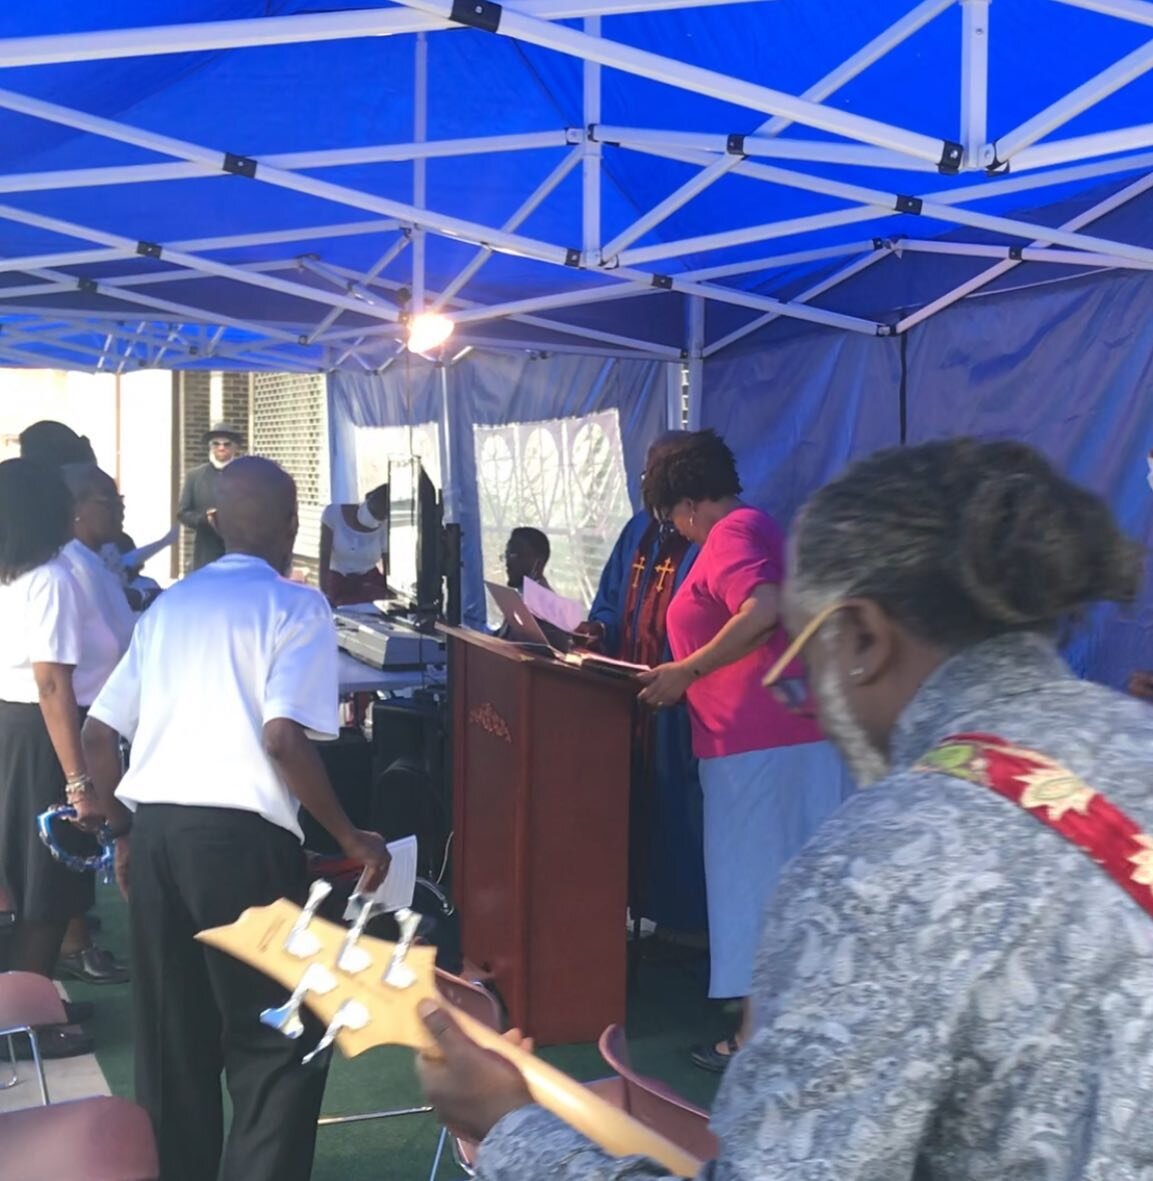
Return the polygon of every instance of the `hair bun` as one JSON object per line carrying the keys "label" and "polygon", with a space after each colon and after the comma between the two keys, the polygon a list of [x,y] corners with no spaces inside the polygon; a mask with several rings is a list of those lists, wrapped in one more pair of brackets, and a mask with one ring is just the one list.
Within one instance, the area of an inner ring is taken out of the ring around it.
{"label": "hair bun", "polygon": [[1108,509],[1098,498],[1058,475],[1039,455],[1018,445],[1008,444],[1001,470],[983,464],[968,495],[959,497],[957,538],[951,561],[961,587],[983,619],[1009,629],[1054,622],[1097,600],[1130,602],[1138,595],[1142,564],[1138,548],[1119,533]]}

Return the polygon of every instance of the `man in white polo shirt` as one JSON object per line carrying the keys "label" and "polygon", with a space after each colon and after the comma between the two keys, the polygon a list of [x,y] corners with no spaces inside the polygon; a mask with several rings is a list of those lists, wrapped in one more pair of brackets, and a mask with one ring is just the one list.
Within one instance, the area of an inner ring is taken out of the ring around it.
{"label": "man in white polo shirt", "polygon": [[[95,791],[77,806],[81,821],[90,826],[107,816],[115,831],[132,826],[130,857],[127,837],[118,841],[118,875],[128,887],[134,948],[137,1097],[153,1118],[163,1181],[213,1181],[257,1181],[305,1181],[310,1176],[325,1070],[300,1065],[317,1033],[292,1041],[259,1022],[260,1011],[284,1002],[284,990],[248,967],[194,941],[197,931],[234,921],[245,908],[306,893],[305,862],[297,810],[302,803],[350,857],[383,873],[389,860],[382,837],[355,829],[335,796],[308,734],[338,735],[337,645],[330,611],[318,591],[285,580],[297,526],[295,484],[275,463],[257,458],[238,459],[220,474],[217,520],[227,555],[172,587],[140,620],[126,655],[92,706],[83,734]],[[223,1070],[232,1100],[232,1121],[224,1144],[220,1076]],[[131,767],[120,780],[119,735],[132,741]]]}

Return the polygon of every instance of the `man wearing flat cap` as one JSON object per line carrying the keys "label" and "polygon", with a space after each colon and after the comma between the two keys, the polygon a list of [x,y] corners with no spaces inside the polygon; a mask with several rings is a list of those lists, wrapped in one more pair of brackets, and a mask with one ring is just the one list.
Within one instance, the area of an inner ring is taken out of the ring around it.
{"label": "man wearing flat cap", "polygon": [[214,517],[217,501],[217,488],[220,472],[238,456],[243,437],[236,428],[226,423],[216,423],[203,435],[203,442],[209,449],[208,462],[190,470],[187,474],[180,498],[177,516],[182,525],[194,531],[194,542],[192,570],[197,570],[221,557],[224,553],[224,544],[214,525]]}

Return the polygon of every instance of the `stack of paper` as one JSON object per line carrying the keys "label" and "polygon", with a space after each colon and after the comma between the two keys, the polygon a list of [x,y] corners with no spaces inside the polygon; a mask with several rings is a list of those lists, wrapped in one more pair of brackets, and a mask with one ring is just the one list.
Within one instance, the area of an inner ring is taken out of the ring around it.
{"label": "stack of paper", "polygon": [[540,619],[568,633],[573,633],[587,617],[586,609],[580,602],[561,596],[526,577],[521,595],[530,613]]}
{"label": "stack of paper", "polygon": [[[385,879],[371,896],[371,901],[377,910],[384,913],[391,913],[412,907],[417,874],[418,846],[416,835],[411,835],[389,843],[387,847],[392,859]],[[351,921],[356,917],[357,907],[353,899],[359,900],[360,890],[359,884],[345,912],[345,919]]]}

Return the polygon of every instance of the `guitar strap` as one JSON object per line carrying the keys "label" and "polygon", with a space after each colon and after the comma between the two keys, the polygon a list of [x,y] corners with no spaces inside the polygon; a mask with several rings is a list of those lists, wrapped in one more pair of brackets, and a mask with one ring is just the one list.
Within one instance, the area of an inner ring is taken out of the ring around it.
{"label": "guitar strap", "polygon": [[982,785],[1011,801],[1082,850],[1149,914],[1153,917],[1153,840],[1126,814],[1064,766],[1035,751],[1014,746],[1001,738],[977,732],[948,736],[919,760],[916,769],[945,775]]}

